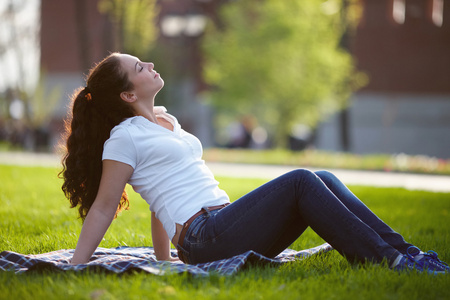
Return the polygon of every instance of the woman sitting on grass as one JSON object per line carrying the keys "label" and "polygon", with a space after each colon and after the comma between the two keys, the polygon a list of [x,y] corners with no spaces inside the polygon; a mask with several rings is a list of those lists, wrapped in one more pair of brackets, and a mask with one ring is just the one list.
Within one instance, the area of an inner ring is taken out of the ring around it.
{"label": "woman sitting on grass", "polygon": [[74,208],[79,205],[79,213],[84,222],[71,264],[87,263],[118,212],[129,207],[128,198],[124,188],[128,182],[150,206],[152,239],[157,259],[176,261],[170,254],[170,240],[178,251],[178,256],[184,263],[195,264],[228,258],[252,250],[268,257],[275,257],[297,239],[309,226],[320,236],[351,262],[372,261],[378,263],[386,260],[392,269],[414,269],[431,273],[449,273],[448,265],[440,261],[434,252],[425,253],[407,242],[375,215],[331,173],[325,171],[313,172],[303,169],[295,170],[265,184],[231,204],[226,193],[218,187],[218,183],[202,159],[202,146],[197,138],[183,130],[175,117],[167,113],[164,107],[154,107],[155,97],[165,83],[154,69],[153,63],[145,63],[130,55],[114,53],[106,58],[92,69],[87,79],[87,85],[74,93],[72,113],[67,123],[67,152],[63,160],[63,190]]}

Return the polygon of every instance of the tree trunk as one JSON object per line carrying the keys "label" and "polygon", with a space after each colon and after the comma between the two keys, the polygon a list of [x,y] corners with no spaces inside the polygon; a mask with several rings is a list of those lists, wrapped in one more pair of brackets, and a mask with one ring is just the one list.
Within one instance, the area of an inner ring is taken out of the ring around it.
{"label": "tree trunk", "polygon": [[77,30],[78,42],[79,47],[78,52],[79,50],[80,68],[84,74],[90,69],[91,62],[91,58],[88,27],[87,24],[88,17],[87,19],[86,15],[88,12],[86,8],[86,0],[73,0],[75,5],[75,14]]}

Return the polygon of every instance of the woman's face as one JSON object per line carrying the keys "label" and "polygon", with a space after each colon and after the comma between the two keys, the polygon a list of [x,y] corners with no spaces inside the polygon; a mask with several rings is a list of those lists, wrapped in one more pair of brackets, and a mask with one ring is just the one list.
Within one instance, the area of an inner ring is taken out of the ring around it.
{"label": "woman's face", "polygon": [[138,99],[144,99],[149,98],[153,99],[158,92],[164,85],[164,81],[160,76],[154,69],[154,63],[146,63],[142,62],[137,58],[133,56],[125,54],[120,54],[119,56],[122,66],[124,70],[127,74],[130,81],[134,87],[132,91],[126,91],[132,94]]}

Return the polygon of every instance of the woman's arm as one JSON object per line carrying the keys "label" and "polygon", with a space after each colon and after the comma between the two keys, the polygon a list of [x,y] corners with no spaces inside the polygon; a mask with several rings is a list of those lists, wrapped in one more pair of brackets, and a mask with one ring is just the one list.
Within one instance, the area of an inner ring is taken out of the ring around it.
{"label": "woman's arm", "polygon": [[93,253],[100,243],[111,223],[117,210],[124,188],[133,171],[132,167],[126,164],[120,162],[109,160],[103,160],[102,176],[97,196],[88,213],[84,222],[75,251],[70,264],[78,264],[88,262]]}
{"label": "woman's arm", "polygon": [[152,239],[156,257],[159,260],[166,260],[173,261],[177,259],[172,258],[170,254],[170,241],[168,236],[161,222],[156,216],[153,211],[151,214],[151,227]]}

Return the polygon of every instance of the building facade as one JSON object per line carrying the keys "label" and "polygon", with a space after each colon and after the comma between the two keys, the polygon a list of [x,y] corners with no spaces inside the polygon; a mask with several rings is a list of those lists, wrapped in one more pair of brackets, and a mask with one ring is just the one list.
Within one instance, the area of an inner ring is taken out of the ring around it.
{"label": "building facade", "polygon": [[[450,2],[442,0],[364,0],[362,18],[351,41],[350,49],[354,56],[358,69],[366,74],[369,80],[367,85],[352,96],[349,103],[348,116],[349,151],[362,154],[373,153],[402,153],[414,155],[420,154],[442,158],[450,158]],[[329,150],[341,150],[339,115],[335,115],[320,126],[316,143],[318,148]]]}
{"label": "building facade", "polygon": [[[348,147],[343,147],[340,114],[331,117],[320,125],[315,142],[318,149],[359,153],[395,153],[420,154],[450,159],[450,4],[448,0],[361,0],[363,11],[361,20],[351,37],[348,47],[354,56],[358,69],[367,75],[368,84],[351,97],[347,110],[346,130],[348,139]],[[107,17],[98,12],[98,0],[47,0],[41,2],[41,66],[46,75],[47,88],[62,87],[61,103],[55,115],[55,129],[66,114],[70,94],[85,82],[83,76],[92,64],[116,49],[112,25]],[[170,107],[172,99],[178,99],[172,110],[187,129],[199,136],[205,146],[212,145],[211,132],[205,124],[211,124],[211,112],[198,99],[198,92],[207,87],[202,82],[200,48],[198,43],[202,24],[201,16],[206,16],[221,25],[216,13],[218,7],[227,1],[187,1],[159,1],[160,11],[158,22],[161,32],[158,42],[167,49],[166,54],[172,55],[170,59],[165,58],[165,62],[175,63],[180,69],[179,76],[168,79],[168,86],[160,98]],[[191,30],[178,28],[180,24],[192,24]],[[190,71],[185,75],[182,70]]]}

